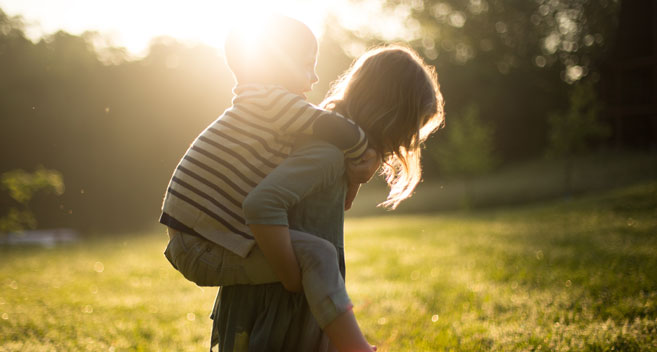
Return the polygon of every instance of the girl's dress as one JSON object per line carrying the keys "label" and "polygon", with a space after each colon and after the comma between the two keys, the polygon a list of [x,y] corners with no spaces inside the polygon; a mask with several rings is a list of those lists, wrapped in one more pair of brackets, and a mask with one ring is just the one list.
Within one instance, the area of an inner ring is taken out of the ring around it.
{"label": "girl's dress", "polygon": [[[213,321],[212,346],[219,345],[219,351],[270,351],[274,352],[295,351],[332,351],[333,349],[311,314],[303,293],[294,294],[286,291],[280,283],[273,284],[224,286],[219,291],[212,315]],[[343,230],[346,183],[344,177],[344,155],[339,149],[327,143],[314,141],[304,141],[292,154],[264,179],[259,187],[264,187],[265,192],[261,192],[262,201],[273,204],[271,213],[261,215],[288,219],[290,228],[317,235],[334,244],[338,253],[341,272],[345,275]],[[299,163],[313,167],[298,168]]]}

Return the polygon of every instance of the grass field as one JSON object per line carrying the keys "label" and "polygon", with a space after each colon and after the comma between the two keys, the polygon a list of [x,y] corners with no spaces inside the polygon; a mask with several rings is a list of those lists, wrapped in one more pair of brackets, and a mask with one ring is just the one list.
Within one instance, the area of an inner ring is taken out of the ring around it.
{"label": "grass field", "polygon": [[[358,317],[369,339],[384,351],[476,351],[480,350],[633,351],[657,350],[657,182],[650,182],[568,201],[463,214],[376,217],[351,219],[346,222],[347,283]],[[95,240],[52,249],[24,248],[0,249],[0,351],[90,350],[95,351],[198,351],[207,349],[211,325],[208,317],[216,291],[192,286],[170,268],[161,253],[166,241],[162,234],[137,234]]]}
{"label": "grass field", "polygon": [[[474,178],[469,182],[470,206],[477,209],[514,205],[519,205],[564,197],[564,161],[540,158],[501,166],[492,172]],[[570,196],[585,195],[657,179],[657,152],[620,151],[616,152],[602,152],[574,157]],[[454,210],[463,208],[465,188],[463,180],[447,178],[441,174],[418,185],[415,195],[402,203],[396,213],[422,213]],[[358,200],[348,214],[350,216],[374,216],[387,214],[384,209],[375,206],[384,200],[387,194],[386,185],[380,177],[375,179],[363,187],[358,196]]]}

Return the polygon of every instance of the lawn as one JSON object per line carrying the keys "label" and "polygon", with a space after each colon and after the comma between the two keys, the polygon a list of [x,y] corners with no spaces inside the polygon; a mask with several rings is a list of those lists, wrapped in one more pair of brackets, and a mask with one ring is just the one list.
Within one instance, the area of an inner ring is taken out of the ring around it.
{"label": "lawn", "polygon": [[[564,161],[555,159],[542,159],[538,158],[504,165],[489,173],[471,179],[468,183],[470,197],[469,202],[473,208],[489,208],[510,205],[520,205],[564,197]],[[569,197],[595,193],[657,179],[657,152],[620,151],[614,152],[607,151],[574,157]],[[442,174],[438,174],[419,185],[415,195],[402,203],[396,213],[413,213],[442,212],[463,208],[465,190],[465,184],[461,178],[449,178]],[[349,216],[374,216],[386,214],[385,210],[375,205],[385,200],[387,194],[386,186],[381,177],[374,180],[363,187],[359,193],[358,200],[349,212]]]}
{"label": "lawn", "polygon": [[[384,351],[470,351],[483,350],[632,351],[657,350],[657,182],[653,181],[574,199],[527,206],[459,214],[404,215],[349,219],[346,224],[347,287],[354,301],[356,313],[369,339]],[[208,317],[216,290],[195,288],[170,268],[161,253],[166,241],[163,234],[149,233],[98,239],[52,249],[26,248],[0,248],[0,351],[94,350],[195,351],[207,349],[211,325]]]}

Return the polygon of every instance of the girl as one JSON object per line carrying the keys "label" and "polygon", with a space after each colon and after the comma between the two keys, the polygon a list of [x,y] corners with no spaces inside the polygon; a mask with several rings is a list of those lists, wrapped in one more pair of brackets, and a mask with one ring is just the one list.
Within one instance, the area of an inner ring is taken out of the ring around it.
{"label": "girl", "polygon": [[[311,30],[301,22],[286,16],[272,14],[257,21],[246,21],[236,25],[227,37],[225,48],[226,61],[237,82],[233,104],[192,142],[173,173],[163,203],[160,222],[166,225],[170,240],[164,255],[183,276],[200,286],[220,286],[242,284],[260,284],[280,281],[287,290],[297,292],[303,290],[316,319],[343,352],[368,347],[350,310],[351,304],[338,266],[335,246],[316,236],[287,229],[287,219],[276,223],[254,216],[247,222],[244,215],[254,207],[247,196],[259,182],[287,156],[295,139],[301,136],[311,136],[331,142],[343,150],[347,160],[364,160],[367,181],[379,167],[375,152],[366,153],[367,145],[364,132],[351,121],[335,113],[320,109],[306,102],[304,95],[317,80],[315,69],[317,42]],[[357,164],[350,172],[352,184],[359,184],[358,170],[363,168]]]}
{"label": "girl", "polygon": [[[383,159],[383,172],[391,189],[387,199],[382,205],[394,209],[404,199],[410,196],[421,177],[421,145],[443,122],[443,100],[439,90],[435,70],[425,64],[413,50],[399,46],[389,46],[370,51],[361,57],[333,87],[323,105],[352,119],[366,131],[370,144]],[[267,225],[289,223],[290,227],[324,238],[336,247],[341,269],[344,276],[344,262],[342,230],[345,192],[343,157],[336,148],[321,142],[300,140],[291,155],[266,177],[249,195],[244,205],[245,214],[250,224]],[[304,297],[287,292],[280,284],[262,285],[238,285],[222,287],[215,305],[213,343],[220,343],[220,350],[230,351],[237,350],[295,351],[328,350],[328,344],[311,315]],[[342,314],[338,319],[354,313],[349,311]],[[330,325],[322,328],[329,334],[331,329]],[[367,350],[368,346],[360,345],[358,349]]]}

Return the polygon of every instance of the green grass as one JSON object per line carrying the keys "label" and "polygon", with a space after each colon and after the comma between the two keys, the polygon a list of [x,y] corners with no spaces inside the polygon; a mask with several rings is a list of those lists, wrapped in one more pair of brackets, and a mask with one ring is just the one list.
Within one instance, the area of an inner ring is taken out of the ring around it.
{"label": "green grass", "polygon": [[[490,173],[473,179],[469,181],[470,206],[480,209],[564,198],[564,164],[563,160],[535,159],[519,163],[504,166]],[[578,157],[574,159],[571,189],[572,195],[584,195],[647,181],[657,179],[657,153],[622,151],[624,152],[604,152]],[[463,208],[465,189],[465,183],[461,180],[438,175],[419,184],[413,197],[403,202],[396,213],[423,213],[459,209]],[[376,178],[363,187],[358,196],[358,200],[348,214],[349,217],[360,216],[373,216],[387,214],[385,210],[375,206],[386,199],[387,189],[381,178]]]}
{"label": "green grass", "polygon": [[199,288],[187,282],[169,266],[162,254],[167,236],[163,233],[94,240],[79,245],[50,249],[31,248],[4,250],[0,253],[0,351],[198,351],[209,345],[209,315],[216,290]]}
{"label": "green grass", "polygon": [[[657,182],[654,181],[569,201],[464,214],[409,216],[405,215],[350,219],[346,224],[347,286],[355,305],[355,311],[369,340],[384,351],[474,351],[479,350],[634,351],[657,350]],[[78,245],[51,249],[16,248],[0,250],[0,351],[94,350],[193,351],[207,349],[211,325],[208,318],[216,290],[202,290],[188,283],[169,267],[161,252],[166,241],[163,234],[136,235],[93,240]]]}
{"label": "green grass", "polygon": [[385,350],[491,350],[624,351],[657,350],[657,183],[653,182],[590,198],[518,209],[493,211],[471,215],[367,218],[349,222],[347,228],[348,287],[356,302],[356,311],[370,338]]}

